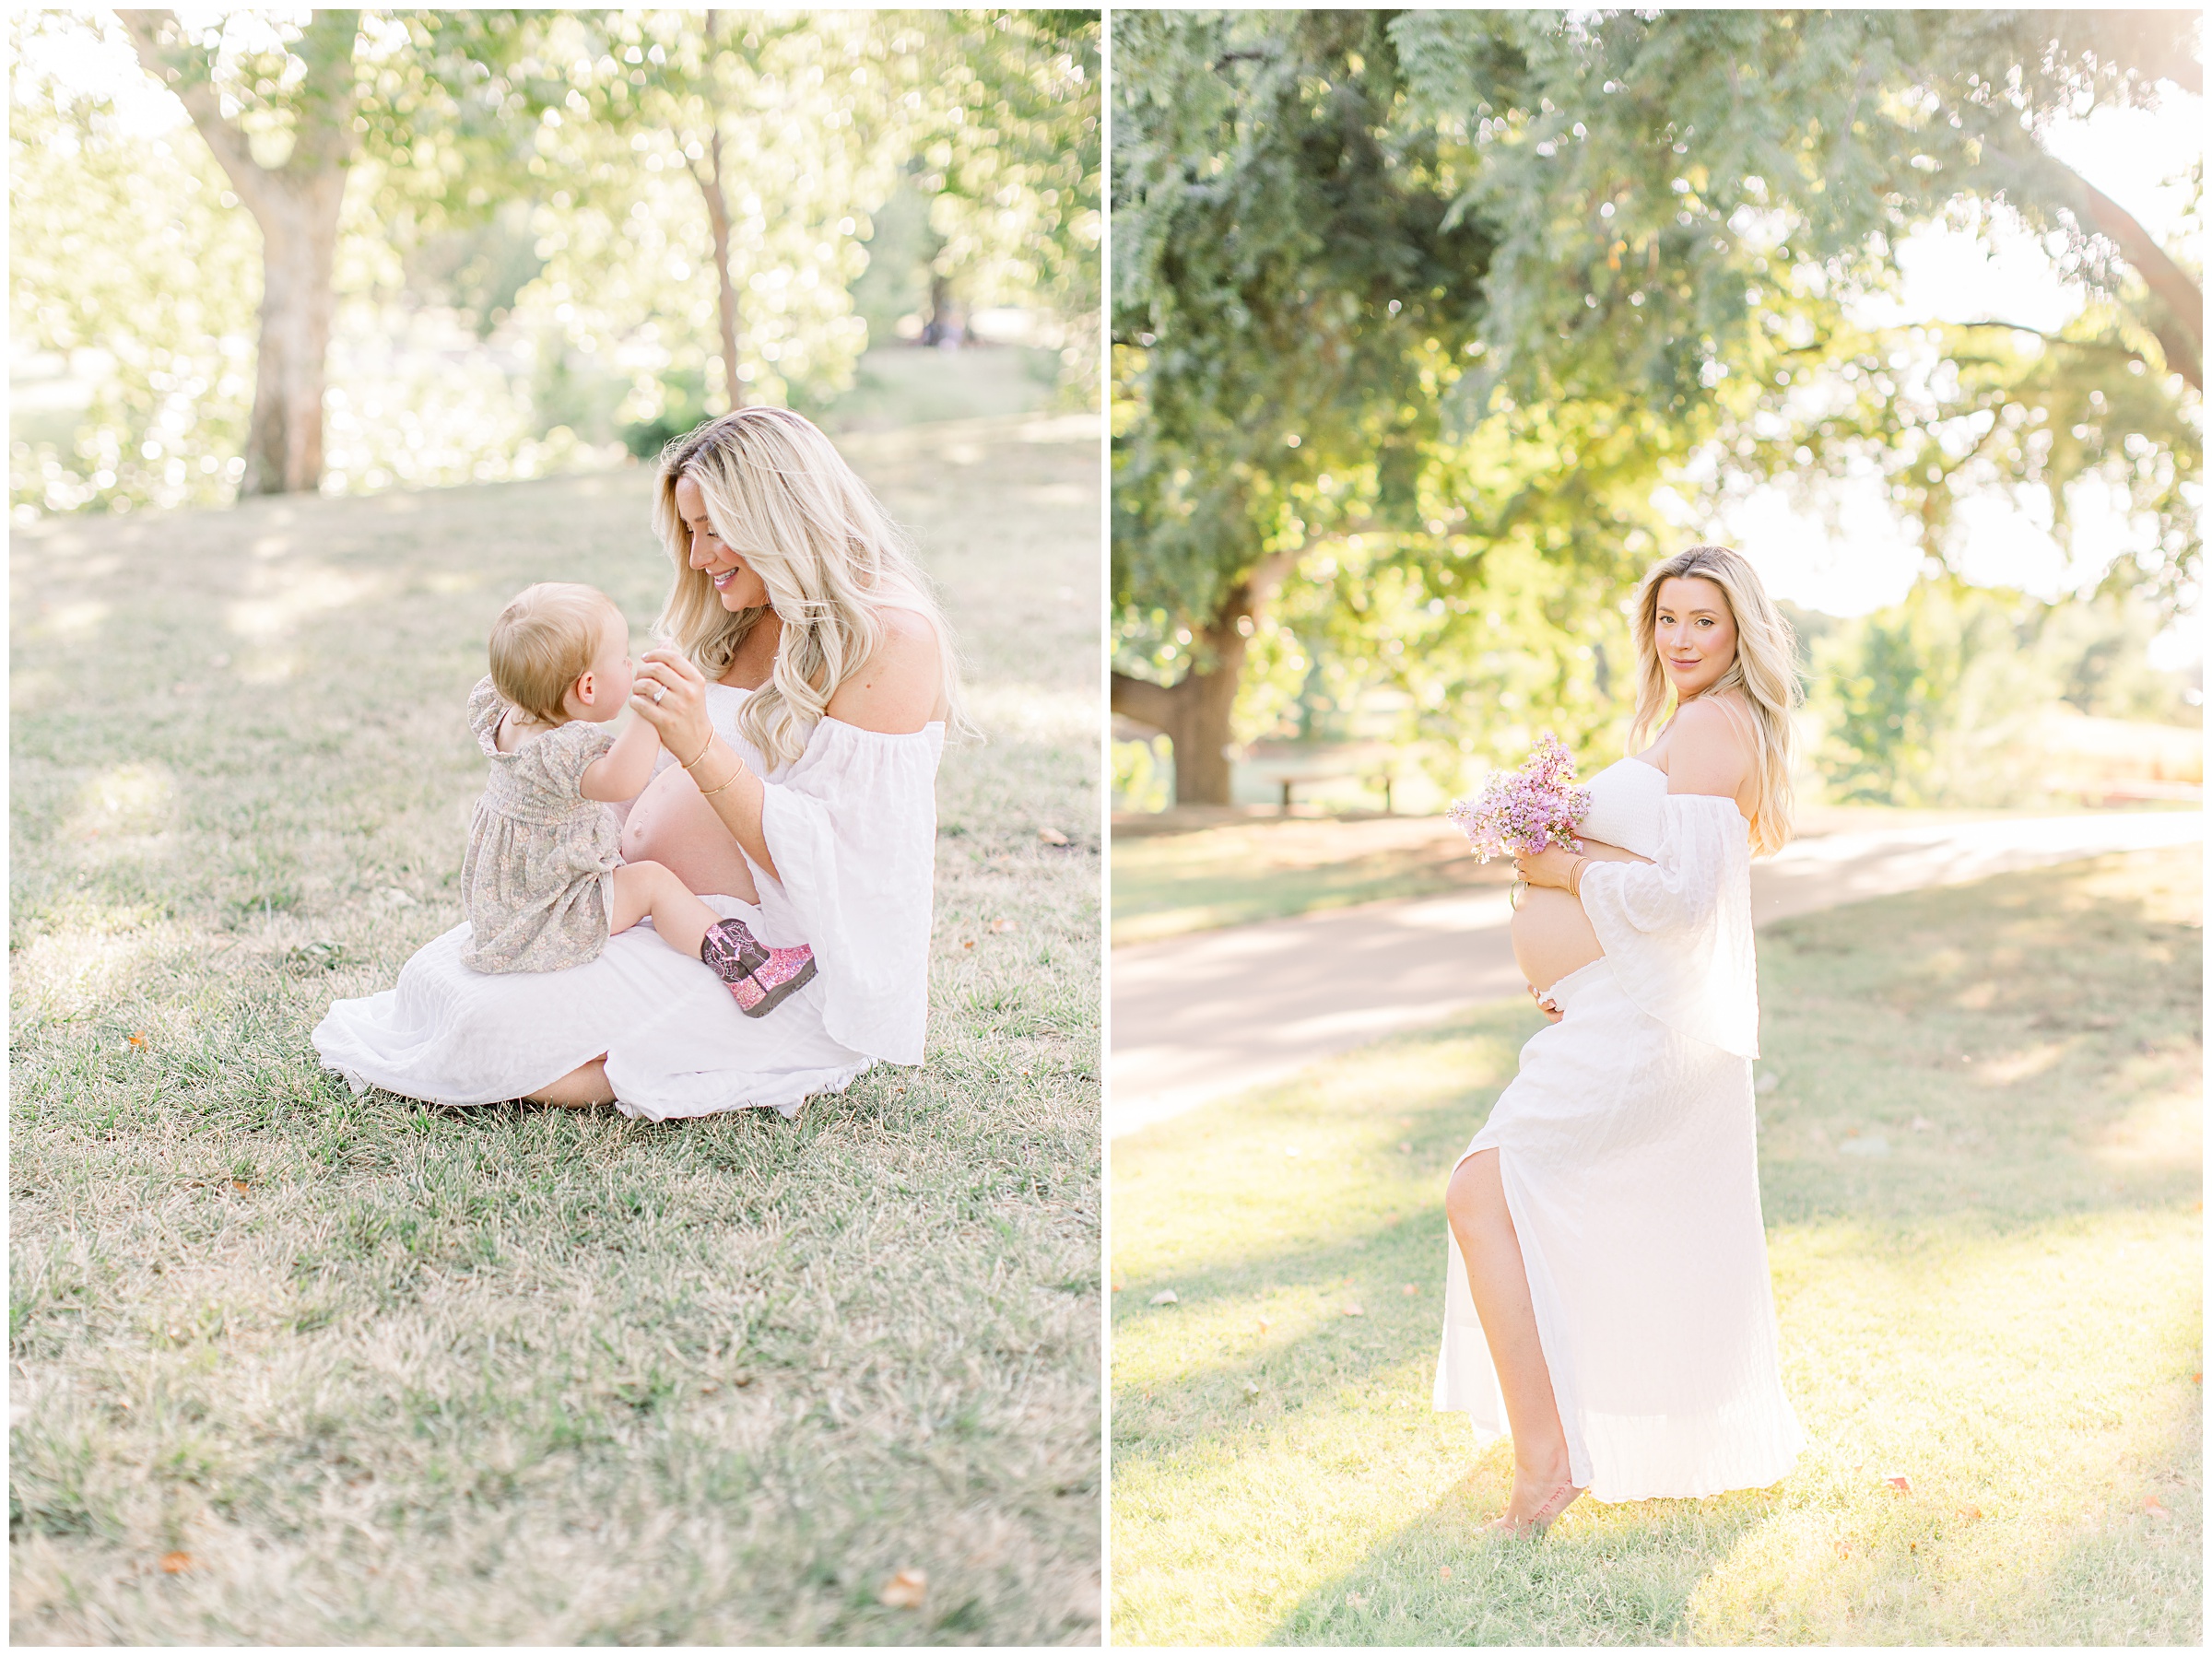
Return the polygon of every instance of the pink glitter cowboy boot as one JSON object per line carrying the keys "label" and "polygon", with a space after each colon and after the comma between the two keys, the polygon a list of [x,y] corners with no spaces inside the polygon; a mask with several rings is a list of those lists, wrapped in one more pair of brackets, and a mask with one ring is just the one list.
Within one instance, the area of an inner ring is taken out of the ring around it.
{"label": "pink glitter cowboy boot", "polygon": [[741,920],[727,918],[709,929],[701,942],[700,957],[724,981],[742,1013],[751,1017],[764,1016],[815,977],[817,969],[810,946],[771,948],[759,943]]}

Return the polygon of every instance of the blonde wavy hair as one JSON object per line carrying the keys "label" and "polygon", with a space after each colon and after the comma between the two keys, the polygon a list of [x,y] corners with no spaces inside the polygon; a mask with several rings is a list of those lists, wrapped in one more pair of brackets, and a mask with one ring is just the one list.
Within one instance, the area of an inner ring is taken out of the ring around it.
{"label": "blonde wavy hair", "polygon": [[955,734],[976,734],[964,712],[953,636],[903,534],[825,436],[801,415],[771,405],[736,409],[671,442],[661,456],[653,520],[675,566],[674,582],[656,628],[712,679],[721,678],[741,641],[764,615],[761,607],[728,612],[706,574],[692,569],[675,490],[683,476],[698,484],[714,533],[761,578],[782,630],[771,677],[739,710],[737,728],[774,767],[797,759],[837,690],[872,656],[882,640],[881,608],[904,608],[924,616],[935,635],[947,729]]}
{"label": "blonde wavy hair", "polygon": [[1641,748],[1663,713],[1671,713],[1672,688],[1655,647],[1655,618],[1662,584],[1672,578],[1703,578],[1722,589],[1736,629],[1735,659],[1702,698],[1731,689],[1741,690],[1755,726],[1756,804],[1749,829],[1753,854],[1771,854],[1787,843],[1793,835],[1794,801],[1791,778],[1795,754],[1795,734],[1791,714],[1803,697],[1794,667],[1794,633],[1766,593],[1754,569],[1739,552],[1720,546],[1697,546],[1663,561],[1646,574],[1633,601],[1632,637],[1638,663],[1636,707],[1630,737],[1630,749]]}

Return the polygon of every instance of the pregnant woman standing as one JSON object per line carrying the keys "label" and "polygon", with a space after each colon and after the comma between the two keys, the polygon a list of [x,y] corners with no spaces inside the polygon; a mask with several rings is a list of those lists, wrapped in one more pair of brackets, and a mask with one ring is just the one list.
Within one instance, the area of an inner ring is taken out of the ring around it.
{"label": "pregnant woman standing", "polygon": [[1446,1201],[1453,1242],[1435,1406],[1467,1413],[1481,1440],[1510,1431],[1516,1462],[1512,1493],[1495,1531],[1541,1532],[1581,1493],[1609,1502],[1769,1486],[1791,1470],[1804,1437],[1782,1387],[1758,1180],[1750,1060],[1757,1056],[1757,1000],[1748,885],[1748,858],[1778,850],[1791,836],[1791,709],[1797,694],[1791,633],[1746,559],[1729,549],[1700,546],[1658,565],[1640,586],[1633,616],[1639,691],[1630,746],[1641,745],[1672,699],[1675,711],[1645,748],[1593,777],[1582,854],[1554,848],[1515,863],[1525,887],[1511,924],[1516,960],[1552,1024],[1524,1046],[1519,1072],[1454,1168]]}
{"label": "pregnant woman standing", "polygon": [[429,943],[406,964],[394,991],[333,1005],[312,1038],[324,1063],[354,1084],[455,1106],[528,1098],[574,1107],[613,1102],[629,1116],[659,1120],[759,1106],[793,1114],[811,1093],[839,1090],[877,1061],[918,1063],[923,1056],[935,827],[934,779],[947,723],[960,722],[953,651],[940,614],[898,530],[825,437],[799,415],[766,407],[741,409],[701,428],[663,455],[654,519],[676,570],[659,628],[677,647],[644,653],[629,705],[660,734],[662,766],[628,808],[620,840],[626,861],[663,864],[724,919],[739,919],[768,947],[811,946],[818,973],[766,1017],[746,1017],[716,972],[638,929],[612,936],[594,960],[557,971],[489,974],[462,965],[466,923]]}

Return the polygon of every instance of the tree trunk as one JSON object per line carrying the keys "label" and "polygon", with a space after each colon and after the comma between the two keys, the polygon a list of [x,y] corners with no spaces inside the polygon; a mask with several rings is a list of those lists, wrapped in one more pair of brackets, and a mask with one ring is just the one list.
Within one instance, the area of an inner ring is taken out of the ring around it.
{"label": "tree trunk", "polygon": [[714,259],[718,283],[718,313],[721,349],[728,408],[734,410],[745,405],[743,384],[738,374],[739,301],[730,273],[731,228],[723,180],[722,136],[717,126],[709,145],[710,170],[691,169],[704,197],[714,245]]}
{"label": "tree trunk", "polygon": [[265,290],[261,308],[255,395],[247,438],[241,497],[312,490],[319,487],[324,457],[323,428],[327,352],[335,307],[333,276],[338,217],[347,176],[341,171],[278,182],[253,211],[264,240]]}
{"label": "tree trunk", "polygon": [[339,212],[355,149],[353,55],[359,15],[354,11],[316,11],[294,48],[307,70],[299,90],[291,153],[281,165],[266,169],[254,159],[244,131],[223,111],[208,57],[166,11],[119,11],[145,70],[178,97],[263,234],[265,277],[253,407],[250,421],[241,496],[313,490],[321,480],[326,358],[335,305],[333,276]]}
{"label": "tree trunk", "polygon": [[1227,593],[1214,618],[1194,640],[1194,655],[1213,664],[1206,670],[1189,673],[1174,686],[1162,686],[1118,673],[1111,675],[1111,711],[1169,734],[1173,748],[1174,804],[1229,805],[1231,778],[1231,718],[1252,625],[1294,558],[1277,553]]}
{"label": "tree trunk", "polygon": [[704,170],[686,155],[686,164],[701,192],[710,222],[717,282],[719,339],[728,411],[745,406],[743,383],[738,375],[739,299],[731,276],[731,229],[723,163],[723,141],[715,99],[713,62],[717,51],[717,11],[708,10],[703,20],[710,62],[704,95],[712,126]]}
{"label": "tree trunk", "polygon": [[921,344],[931,346],[958,346],[966,344],[965,325],[958,311],[949,276],[933,269],[929,288],[929,311],[921,337]]}

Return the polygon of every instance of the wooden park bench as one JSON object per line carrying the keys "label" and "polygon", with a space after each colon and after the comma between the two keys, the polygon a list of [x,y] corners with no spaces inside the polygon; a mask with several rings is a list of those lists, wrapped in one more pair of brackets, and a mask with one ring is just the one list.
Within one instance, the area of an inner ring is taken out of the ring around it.
{"label": "wooden park bench", "polygon": [[1392,812],[1392,783],[1399,751],[1391,744],[1375,742],[1324,744],[1262,742],[1251,745],[1239,765],[1245,775],[1280,788],[1280,807],[1287,816],[1292,805],[1297,786],[1347,778],[1364,778],[1381,788],[1385,814]]}

